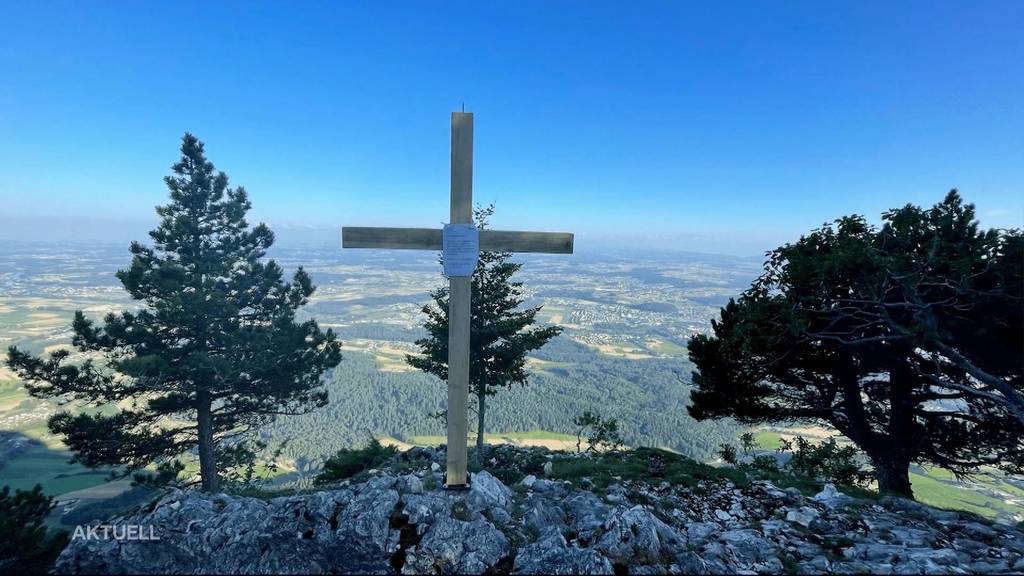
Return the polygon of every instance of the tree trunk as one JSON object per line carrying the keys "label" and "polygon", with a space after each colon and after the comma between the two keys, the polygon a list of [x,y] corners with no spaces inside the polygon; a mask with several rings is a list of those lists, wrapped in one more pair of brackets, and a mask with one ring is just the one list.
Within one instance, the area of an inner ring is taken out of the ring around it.
{"label": "tree trunk", "polygon": [[198,447],[202,488],[203,492],[219,492],[219,478],[216,465],[213,429],[212,402],[209,392],[205,390],[200,390],[197,397],[198,427]]}
{"label": "tree trunk", "polygon": [[909,466],[912,454],[917,452],[916,445],[920,440],[920,431],[914,422],[912,393],[914,376],[908,367],[902,363],[889,370],[889,410],[888,437],[878,444],[870,455],[876,470],[876,476],[880,493],[889,493],[913,499],[913,494],[909,479]]}
{"label": "tree trunk", "polygon": [[896,455],[873,455],[871,459],[875,470],[879,493],[887,493],[913,499],[913,493],[909,478],[909,459]]}
{"label": "tree trunk", "polygon": [[483,468],[484,457],[485,409],[485,397],[486,399],[485,389],[482,389],[478,394],[478,421],[476,447],[476,463],[478,467]]}

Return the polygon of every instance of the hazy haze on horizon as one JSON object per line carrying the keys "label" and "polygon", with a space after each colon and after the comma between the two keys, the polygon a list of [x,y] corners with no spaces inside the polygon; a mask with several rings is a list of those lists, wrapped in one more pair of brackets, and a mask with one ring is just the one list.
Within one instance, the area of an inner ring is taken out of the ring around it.
{"label": "hazy haze on horizon", "polygon": [[341,225],[437,226],[447,217],[449,112],[463,105],[476,114],[475,198],[498,206],[494,227],[576,232],[580,250],[611,246],[757,255],[844,214],[859,213],[876,222],[881,211],[910,203],[928,206],[957,186],[987,227],[1024,227],[1024,34],[1024,2],[791,3],[767,9],[753,2],[725,6],[652,1],[639,11],[618,3],[447,4],[445,9],[415,2],[393,11],[377,5],[218,3],[128,4],[12,3],[0,24],[0,135],[0,239],[142,241],[156,220],[152,207],[168,200],[161,179],[175,160],[181,135],[189,130],[205,141],[210,159],[251,193],[253,221],[268,221],[284,243],[333,242]]}

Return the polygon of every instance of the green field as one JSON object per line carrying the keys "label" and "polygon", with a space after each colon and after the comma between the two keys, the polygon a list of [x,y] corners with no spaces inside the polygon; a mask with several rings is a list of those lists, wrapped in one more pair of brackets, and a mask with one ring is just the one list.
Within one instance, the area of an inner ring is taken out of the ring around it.
{"label": "green field", "polygon": [[[488,433],[484,435],[486,443],[508,442],[513,443],[531,443],[552,442],[561,443],[570,442],[574,444],[576,440],[575,436],[537,429],[523,432]],[[407,443],[419,446],[435,446],[446,443],[446,437],[438,435],[421,435],[408,437]]]}
{"label": "green field", "polygon": [[38,483],[48,495],[59,495],[67,492],[89,488],[105,483],[108,478],[108,471],[92,470],[76,464],[69,463],[70,453],[55,451],[41,445],[33,445],[25,452],[6,462],[0,470],[0,485],[6,485],[14,489],[29,490]]}
{"label": "green field", "polygon": [[658,340],[648,345],[649,349],[658,354],[670,356],[677,356],[684,357],[687,355],[688,351],[687,347],[665,340]]}
{"label": "green field", "polygon": [[758,448],[765,450],[775,450],[780,448],[780,441],[782,437],[779,433],[768,431],[761,431],[756,433],[755,434],[755,441]]}
{"label": "green field", "polygon": [[1000,479],[1002,475],[997,472],[991,471],[980,474],[965,482],[957,481],[949,471],[938,468],[930,468],[921,472],[911,472],[910,476],[915,498],[921,502],[935,507],[967,511],[989,518],[994,518],[1001,512],[1013,515],[1024,515],[1024,506],[1010,502],[1011,497],[1018,502],[1024,502],[1024,491]]}
{"label": "green field", "polygon": [[[970,479],[960,480],[947,470],[936,467],[914,467],[909,475],[915,497],[918,501],[939,508],[971,512],[992,519],[1001,513],[1011,516],[1015,515],[1024,517],[1024,490],[1007,482],[1003,473],[993,469],[986,469]],[[781,433],[770,430],[754,431],[756,446],[762,450],[777,450],[780,446]]]}

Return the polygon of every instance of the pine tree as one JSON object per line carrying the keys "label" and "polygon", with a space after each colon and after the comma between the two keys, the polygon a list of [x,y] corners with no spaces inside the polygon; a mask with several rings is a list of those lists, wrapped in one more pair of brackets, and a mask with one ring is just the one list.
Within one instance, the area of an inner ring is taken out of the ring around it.
{"label": "pine tree", "polygon": [[883,214],[882,228],[871,227],[861,216],[848,216],[771,252],[763,275],[740,297],[723,308],[711,335],[698,335],[689,342],[690,357],[696,366],[690,413],[697,419],[731,417],[746,423],[806,422],[832,425],[871,457],[880,490],[912,496],[908,470],[912,462],[935,464],[963,476],[986,464],[1014,473],[1024,472],[1024,373],[1023,245],[1020,230],[979,230],[974,209],[954,191],[929,210],[910,205]]}
{"label": "pine tree", "polygon": [[0,488],[0,574],[42,574],[49,572],[67,541],[67,534],[63,532],[54,532],[46,527],[45,521],[53,506],[52,498],[43,493],[41,486],[37,484],[31,491],[15,490],[13,495],[8,485]]}
{"label": "pine tree", "polygon": [[205,158],[203,144],[189,133],[182,140],[180,160],[165,179],[172,201],[156,209],[161,223],[150,234],[154,246],[131,243],[132,264],[116,274],[126,291],[143,304],[140,311],[106,315],[101,327],[79,311],[74,316],[72,344],[89,358],[76,364],[66,349],[42,358],[11,347],[7,363],[19,374],[31,395],[97,406],[118,407],[115,411],[60,412],[51,418],[48,425],[74,451],[76,459],[88,466],[119,465],[130,471],[155,463],[161,466],[179,465],[177,459],[190,449],[198,450],[202,487],[206,492],[219,490],[219,462],[237,461],[241,438],[278,415],[303,413],[327,403],[320,376],[341,362],[340,344],[331,330],[321,331],[315,321],[296,322],[295,313],[315,291],[308,274],[299,267],[290,282],[282,281],[283,271],[273,260],[261,261],[275,236],[263,223],[251,228],[244,217],[251,206],[243,187],[228,188],[228,177]]}
{"label": "pine tree", "polygon": [[[541,307],[520,309],[523,299],[522,283],[510,280],[523,264],[510,261],[512,253],[482,251],[472,277],[470,359],[470,393],[477,397],[477,465],[483,462],[486,405],[486,399],[503,388],[527,384],[526,357],[529,352],[539,349],[562,331],[562,327],[552,326],[531,328]],[[442,287],[432,293],[433,306],[428,304],[422,310],[427,317],[424,326],[429,336],[416,341],[422,355],[406,355],[406,361],[414,367],[447,381],[448,343],[448,288]],[[478,228],[484,229],[494,210],[493,206],[474,209],[474,219]]]}

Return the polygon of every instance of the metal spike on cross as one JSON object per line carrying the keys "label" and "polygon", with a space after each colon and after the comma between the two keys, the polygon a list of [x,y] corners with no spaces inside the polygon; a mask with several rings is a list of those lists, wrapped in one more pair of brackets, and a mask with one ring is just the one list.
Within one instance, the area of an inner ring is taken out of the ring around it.
{"label": "metal spike on cross", "polygon": [[479,250],[493,251],[570,254],[573,250],[573,235],[569,233],[554,233],[488,230],[475,231],[472,221],[473,113],[453,112],[451,116],[451,184],[450,223],[442,229],[412,228],[342,227],[342,248],[444,250],[445,271],[449,279],[449,344],[447,412],[447,463],[445,486],[450,489],[467,488],[467,405],[470,363],[470,343],[471,279]]}

